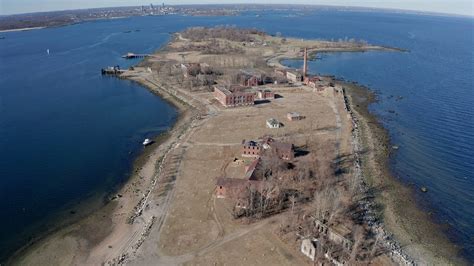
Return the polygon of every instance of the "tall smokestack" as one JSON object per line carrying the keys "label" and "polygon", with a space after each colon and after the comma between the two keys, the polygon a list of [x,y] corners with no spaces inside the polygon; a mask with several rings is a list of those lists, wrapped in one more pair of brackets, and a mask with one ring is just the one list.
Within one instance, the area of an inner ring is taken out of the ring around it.
{"label": "tall smokestack", "polygon": [[307,75],[307,67],[308,69],[307,62],[307,48],[305,48],[304,51],[304,61],[303,74],[304,79]]}

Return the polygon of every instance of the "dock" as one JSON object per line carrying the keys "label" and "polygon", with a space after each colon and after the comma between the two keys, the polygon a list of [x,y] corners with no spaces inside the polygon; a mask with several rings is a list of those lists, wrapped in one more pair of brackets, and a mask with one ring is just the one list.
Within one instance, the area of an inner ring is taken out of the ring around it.
{"label": "dock", "polygon": [[122,58],[126,59],[130,59],[143,58],[151,56],[148,54],[138,54],[132,53],[128,53],[124,55],[123,54]]}
{"label": "dock", "polygon": [[104,75],[119,75],[125,72],[126,71],[119,68],[121,67],[117,65],[112,67],[110,66],[106,68],[102,68],[101,72],[103,76]]}

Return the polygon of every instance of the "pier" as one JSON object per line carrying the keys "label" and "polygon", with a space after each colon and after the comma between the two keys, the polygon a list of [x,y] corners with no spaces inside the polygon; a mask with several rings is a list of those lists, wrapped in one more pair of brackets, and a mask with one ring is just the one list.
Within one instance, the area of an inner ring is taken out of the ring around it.
{"label": "pier", "polygon": [[119,68],[121,67],[117,65],[112,67],[110,66],[106,68],[102,68],[101,72],[103,76],[104,75],[119,75],[125,72],[126,71]]}
{"label": "pier", "polygon": [[129,59],[143,58],[151,56],[148,54],[138,54],[130,53],[130,52],[122,56],[122,58]]}

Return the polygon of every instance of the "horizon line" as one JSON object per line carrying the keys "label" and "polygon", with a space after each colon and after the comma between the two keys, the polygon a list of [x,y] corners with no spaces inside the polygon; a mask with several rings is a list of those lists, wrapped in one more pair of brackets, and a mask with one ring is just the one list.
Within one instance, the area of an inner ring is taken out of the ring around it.
{"label": "horizon line", "polygon": [[[240,3],[236,3],[214,4],[173,4],[167,5],[168,7],[201,6],[285,6],[289,7],[294,6],[325,7],[332,8],[344,8],[366,10],[373,10],[388,11],[392,13],[405,13],[412,14],[427,15],[448,16],[453,17],[474,18],[474,14],[465,14],[453,13],[430,11],[419,10],[398,8],[380,7],[361,6],[341,5],[332,5],[324,4],[326,5],[314,4],[278,4],[256,3]],[[100,9],[123,8],[127,8],[140,7],[145,5],[131,5],[129,6],[119,6],[97,7],[86,8],[64,9],[58,9],[54,10],[32,12],[16,13],[4,14],[0,14],[0,17],[16,16],[36,14],[46,13],[63,12],[71,11],[92,10]]]}

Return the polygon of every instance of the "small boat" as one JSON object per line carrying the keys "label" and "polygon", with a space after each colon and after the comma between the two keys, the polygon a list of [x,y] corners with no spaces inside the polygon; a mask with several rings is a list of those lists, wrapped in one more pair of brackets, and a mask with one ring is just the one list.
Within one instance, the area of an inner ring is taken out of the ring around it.
{"label": "small boat", "polygon": [[46,51],[48,55],[50,54],[50,50],[48,48]]}
{"label": "small boat", "polygon": [[153,141],[149,139],[145,139],[143,142],[144,147],[145,146],[149,145],[153,143]]}

